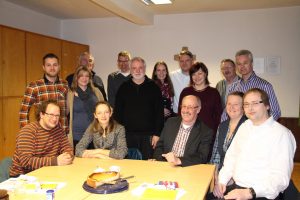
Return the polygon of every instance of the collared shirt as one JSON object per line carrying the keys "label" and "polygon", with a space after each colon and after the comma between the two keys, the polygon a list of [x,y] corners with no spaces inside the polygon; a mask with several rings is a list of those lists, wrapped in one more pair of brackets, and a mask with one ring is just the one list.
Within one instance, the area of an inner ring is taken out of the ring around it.
{"label": "collared shirt", "polygon": [[[232,85],[229,90],[229,94],[236,91],[239,91],[244,93],[253,88],[258,88],[266,92],[268,95],[270,103],[270,107],[271,115],[275,118],[273,119],[278,120],[281,115],[281,112],[280,107],[278,103],[277,98],[273,89],[272,85],[267,81],[259,77],[253,72],[249,78],[245,81],[242,79],[232,84]],[[221,118],[221,122],[225,121],[228,117],[227,113],[226,115],[226,111],[224,108],[223,113]]]}
{"label": "collared shirt", "polygon": [[172,152],[174,153],[176,157],[182,157],[184,154],[186,144],[190,134],[191,130],[194,127],[192,126],[188,126],[181,124],[177,135],[174,143],[172,148]]}
{"label": "collared shirt", "polygon": [[270,199],[276,198],[280,192],[284,191],[288,186],[293,168],[293,160],[296,148],[296,141],[291,131],[274,120],[272,116],[260,125],[257,126],[253,124],[251,120],[246,120],[240,127],[225,156],[224,165],[221,169],[219,175],[219,182],[226,185],[232,177],[237,185],[248,188],[252,187],[256,193],[256,197],[264,197]]}
{"label": "collared shirt", "polygon": [[29,123],[29,111],[33,104],[37,106],[41,104],[41,103],[50,99],[56,100],[61,109],[61,113],[60,122],[64,130],[68,133],[68,124],[66,115],[66,98],[68,90],[68,86],[67,81],[59,79],[58,76],[55,83],[51,82],[45,78],[34,81],[30,83],[27,87],[21,103],[21,108],[19,114],[19,120],[21,129],[24,126]]}
{"label": "collared shirt", "polygon": [[170,72],[170,76],[174,89],[174,98],[173,111],[176,113],[178,113],[178,110],[180,95],[182,91],[185,87],[188,87],[190,80],[190,76],[183,73],[181,69],[179,69],[175,71],[171,73]]}

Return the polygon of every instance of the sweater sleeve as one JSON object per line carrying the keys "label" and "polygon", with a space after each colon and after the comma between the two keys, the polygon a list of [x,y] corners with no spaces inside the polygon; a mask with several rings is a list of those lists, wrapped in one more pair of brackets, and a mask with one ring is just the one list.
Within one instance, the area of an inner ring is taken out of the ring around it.
{"label": "sweater sleeve", "polygon": [[90,128],[88,127],[83,136],[79,142],[76,146],[75,151],[75,155],[78,157],[82,157],[83,152],[85,151],[88,146],[92,141],[93,139],[93,135],[89,130]]}
{"label": "sweater sleeve", "polygon": [[116,144],[114,146],[110,151],[109,153],[109,157],[117,159],[122,159],[127,155],[127,151],[128,151],[126,142],[125,133],[125,128],[122,126],[121,126],[117,129],[116,129],[115,135]]}
{"label": "sweater sleeve", "polygon": [[30,83],[26,88],[25,93],[22,100],[19,115],[20,128],[24,127],[25,125],[29,123],[29,112],[31,107],[36,101],[36,92],[37,92],[35,88],[34,83]]}

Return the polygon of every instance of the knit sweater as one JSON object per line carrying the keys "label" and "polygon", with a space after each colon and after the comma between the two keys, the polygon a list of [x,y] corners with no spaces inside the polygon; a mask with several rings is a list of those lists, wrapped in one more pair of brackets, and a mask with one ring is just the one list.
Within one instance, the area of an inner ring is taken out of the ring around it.
{"label": "knit sweater", "polygon": [[71,146],[63,129],[59,126],[57,126],[51,130],[47,130],[42,127],[39,122],[32,122],[21,129],[17,137],[16,142],[16,148],[13,157],[13,161],[12,165],[10,169],[10,176],[17,176],[21,174],[25,174],[34,170],[40,168],[44,166],[52,166],[57,165],[57,156],[65,152],[72,154],[73,150]]}
{"label": "knit sweater", "polygon": [[117,93],[115,105],[115,118],[118,122],[124,126],[126,130],[126,134],[137,135],[155,135],[159,136],[164,124],[163,106],[163,102],[161,92],[158,86],[152,80],[145,76],[145,80],[142,84],[138,84],[134,83],[131,79],[122,84]]}

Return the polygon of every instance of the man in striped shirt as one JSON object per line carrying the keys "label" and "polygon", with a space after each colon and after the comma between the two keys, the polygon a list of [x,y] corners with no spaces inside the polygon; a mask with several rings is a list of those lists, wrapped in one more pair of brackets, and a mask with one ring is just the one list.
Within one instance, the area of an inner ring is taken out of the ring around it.
{"label": "man in striped shirt", "polygon": [[13,158],[13,162],[10,171],[10,176],[15,177],[19,175],[28,173],[44,166],[67,165],[72,163],[73,157],[73,150],[63,129],[58,125],[60,114],[60,108],[57,102],[53,100],[43,101],[39,107],[36,114],[37,121],[29,123],[21,129],[17,137],[16,142],[16,147]]}
{"label": "man in striped shirt", "polygon": [[188,95],[183,98],[181,108],[181,117],[177,117],[169,118],[166,123],[164,127],[160,138],[157,144],[154,154],[154,158],[158,160],[165,160],[172,164],[176,166],[188,166],[197,164],[206,163],[208,158],[209,151],[213,136],[213,130],[209,128],[204,123],[197,119],[198,114],[201,108],[201,102],[199,98],[193,95]]}
{"label": "man in striped shirt", "polygon": [[[271,84],[267,81],[261,78],[256,75],[253,69],[253,57],[252,53],[248,50],[240,50],[235,54],[237,68],[242,77],[241,79],[233,83],[231,87],[229,89],[229,93],[231,93],[235,91],[243,92],[244,93],[253,88],[258,88],[266,92],[268,95],[270,103],[270,110],[271,114],[275,120],[279,119],[281,115],[281,111],[275,93]],[[221,121],[225,121],[228,117],[225,110],[224,109],[222,116]]]}
{"label": "man in striped shirt", "polygon": [[50,53],[43,56],[43,62],[44,78],[31,82],[27,87],[21,104],[21,108],[19,114],[19,120],[21,129],[24,126],[29,123],[29,112],[32,106],[33,105],[37,106],[41,104],[41,103],[50,99],[56,100],[60,106],[61,112],[60,122],[67,135],[68,131],[68,124],[66,110],[66,98],[68,90],[68,86],[66,80],[61,80],[58,76],[60,70],[59,59],[55,54]]}

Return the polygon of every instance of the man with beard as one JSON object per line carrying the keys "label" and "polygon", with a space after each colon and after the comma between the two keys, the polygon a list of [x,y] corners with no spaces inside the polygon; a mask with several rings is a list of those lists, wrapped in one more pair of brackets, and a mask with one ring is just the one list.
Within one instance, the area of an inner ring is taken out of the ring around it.
{"label": "man with beard", "polygon": [[224,79],[219,81],[216,86],[216,88],[220,94],[222,102],[222,108],[224,109],[226,104],[226,100],[228,95],[229,89],[233,83],[239,80],[240,80],[240,78],[236,73],[236,67],[234,61],[230,59],[223,59],[221,62],[221,72],[224,77]]}
{"label": "man with beard", "polygon": [[19,120],[21,129],[24,126],[29,123],[29,112],[32,106],[38,106],[43,102],[51,99],[56,100],[61,110],[60,119],[60,124],[67,134],[68,132],[68,124],[66,114],[66,97],[68,90],[68,85],[66,81],[59,78],[58,75],[60,70],[59,59],[56,55],[52,53],[47,53],[43,58],[43,66],[44,74],[43,78],[32,82],[26,87],[25,93],[23,99],[21,103],[21,108],[19,114]]}
{"label": "man with beard", "polygon": [[159,140],[156,147],[154,154],[154,159],[161,161],[165,160],[175,166],[187,166],[199,164],[207,162],[209,151],[213,136],[213,130],[209,128],[201,121],[197,117],[201,109],[201,102],[199,98],[193,95],[189,95],[184,97],[181,106],[181,117],[177,117],[169,118],[166,123],[163,129]]}

